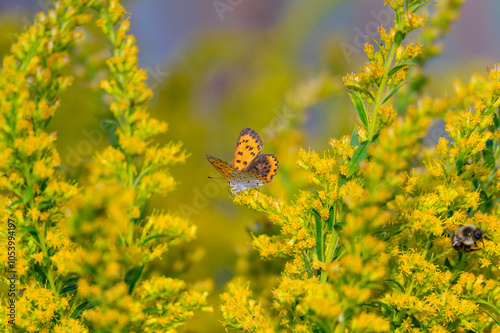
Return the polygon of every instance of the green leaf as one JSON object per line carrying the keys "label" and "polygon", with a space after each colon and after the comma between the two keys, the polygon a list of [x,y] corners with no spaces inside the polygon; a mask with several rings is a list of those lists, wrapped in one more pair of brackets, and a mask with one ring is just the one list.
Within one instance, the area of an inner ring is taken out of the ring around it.
{"label": "green leaf", "polygon": [[490,150],[491,151],[495,150],[494,149],[493,142],[493,140],[487,140],[486,143],[486,149]]}
{"label": "green leaf", "polygon": [[384,54],[385,51],[377,41],[373,38],[369,36],[365,36],[367,37],[373,41],[378,47],[380,52],[382,53],[380,54]]}
{"label": "green leaf", "polygon": [[32,83],[27,82],[28,87],[29,86],[37,92],[37,94],[42,94],[40,90],[37,86]]}
{"label": "green leaf", "polygon": [[33,226],[24,226],[21,230],[21,232],[28,232],[32,233],[32,232],[36,233],[36,228]]}
{"label": "green leaf", "polygon": [[47,207],[51,207],[55,205],[54,204],[52,201],[43,201],[38,205],[38,209],[42,210],[43,209]]}
{"label": "green leaf", "polygon": [[394,67],[389,71],[388,75],[389,79],[391,77],[398,71],[402,68],[405,67],[414,66],[418,66],[417,64],[409,62],[404,62],[406,63],[403,63]]}
{"label": "green leaf", "polygon": [[446,267],[447,269],[448,267],[448,270],[452,271],[453,269],[453,267],[450,262],[448,258],[446,258],[444,263]]}
{"label": "green leaf", "polygon": [[141,265],[143,266],[133,268],[126,273],[125,277],[125,281],[129,287],[129,294],[131,294],[134,288],[144,269],[144,265]]}
{"label": "green leaf", "polygon": [[365,143],[359,146],[358,147],[354,153],[349,164],[347,176],[348,179],[350,177],[358,171],[360,162],[366,159],[368,153],[367,148],[369,144],[369,142],[365,142]]}
{"label": "green leaf", "polygon": [[405,292],[405,290],[403,286],[397,281],[392,279],[387,279],[384,281],[391,282],[397,286],[404,294]]}
{"label": "green leaf", "polygon": [[[452,285],[456,283],[460,277],[462,273],[463,272],[458,272],[454,273],[454,274],[450,280],[450,285]],[[461,252],[459,252],[459,254],[464,254]]]}
{"label": "green leaf", "polygon": [[60,293],[61,293],[61,294],[69,291],[76,290],[77,288],[77,286],[75,285],[70,285],[72,286],[65,287],[62,289]]}
{"label": "green leaf", "polygon": [[362,86],[360,86],[359,89],[366,94],[373,100],[375,100],[374,96],[371,93],[371,92],[364,87]]}
{"label": "green leaf", "polygon": [[80,279],[76,277],[73,278],[70,278],[63,283],[63,286],[65,286],[71,283],[74,283],[78,281]]}
{"label": "green leaf", "polygon": [[494,195],[490,196],[483,190],[481,190],[480,193],[480,199],[481,203],[479,207],[480,211],[489,211],[493,205],[494,203]]}
{"label": "green leaf", "polygon": [[392,319],[392,309],[386,304],[380,301],[378,301],[374,302],[374,303],[378,304],[387,311],[391,319]]}
{"label": "green leaf", "polygon": [[495,128],[499,128],[500,126],[500,120],[498,114],[495,112],[493,120],[494,122],[494,126]]}
{"label": "green leaf", "polygon": [[433,4],[436,4],[434,3],[424,3],[416,7],[411,11],[414,13],[415,13],[420,9],[426,6]]}
{"label": "green leaf", "polygon": [[25,193],[24,192],[23,203],[26,205],[31,199],[33,195],[33,188],[34,187],[31,186],[27,187]]}
{"label": "green leaf", "polygon": [[341,250],[343,249],[343,245],[342,244],[340,245],[335,249],[332,259],[332,261],[336,260],[340,254]]}
{"label": "green leaf", "polygon": [[404,33],[400,31],[397,31],[395,37],[394,36],[394,41],[396,46],[399,46],[404,39],[406,34],[402,34]]}
{"label": "green leaf", "polygon": [[329,210],[329,217],[327,221],[327,226],[329,230],[333,230],[333,222],[334,210],[334,206],[331,206]]}
{"label": "green leaf", "polygon": [[78,316],[82,311],[89,303],[86,301],[76,307],[74,311],[72,313],[70,317],[74,319],[78,317]]}
{"label": "green leaf", "polygon": [[362,303],[362,305],[374,307],[379,307],[375,305],[370,303]]}
{"label": "green leaf", "polygon": [[33,226],[26,226],[21,229],[21,232],[25,232],[30,233],[38,242],[38,236],[36,228]]}
{"label": "green leaf", "polygon": [[48,282],[48,280],[46,276],[46,272],[44,268],[39,264],[35,264],[33,268],[35,278],[43,287],[47,286]]}
{"label": "green leaf", "polygon": [[462,171],[462,167],[464,166],[465,162],[464,156],[461,154],[460,154],[455,164],[455,170],[460,176],[463,172]]}
{"label": "green leaf", "polygon": [[412,320],[413,327],[414,325],[416,328],[420,328],[421,326],[421,325],[417,318],[412,314],[411,313],[410,317]]}
{"label": "green leaf", "polygon": [[352,102],[355,108],[362,123],[366,126],[368,126],[368,122],[367,113],[363,102],[359,96],[354,92],[348,91]]}
{"label": "green leaf", "polygon": [[390,70],[388,74],[388,78],[391,78],[397,71],[406,66],[408,65],[405,64],[401,64],[399,65],[398,65],[394,67]]}
{"label": "green leaf", "polygon": [[344,175],[340,174],[339,176],[338,187],[339,188],[341,187],[346,183],[347,179]]}
{"label": "green leaf", "polygon": [[498,318],[495,317],[491,314],[485,310],[483,309],[485,308],[481,308],[482,311],[484,312],[493,319],[496,323],[496,324],[500,326],[500,322]]}
{"label": "green leaf", "polygon": [[[496,163],[494,155],[491,150],[487,148],[488,149],[483,150],[482,153],[485,164],[490,170],[493,170],[495,166]],[[490,141],[489,139],[488,141]]]}
{"label": "green leaf", "polygon": [[355,126],[351,135],[351,145],[352,147],[359,146],[360,142],[359,141],[359,135],[358,137],[357,132],[358,126]]}
{"label": "green leaf", "polygon": [[313,210],[313,211],[315,219],[315,228],[316,248],[316,252],[318,257],[318,261],[323,262],[323,232],[323,224],[321,220],[321,218],[318,212],[314,209]]}
{"label": "green leaf", "polygon": [[14,202],[9,205],[9,208],[11,208],[15,206],[15,205],[22,204],[23,202],[22,200],[18,200]]}
{"label": "green leaf", "polygon": [[382,104],[385,104],[387,100],[389,100],[401,87],[407,83],[409,82],[407,81],[405,82],[404,82],[399,85],[392,90],[391,91],[388,95],[389,96],[386,96],[382,102]]}
{"label": "green leaf", "polygon": [[309,260],[304,250],[302,250],[302,252],[304,259],[303,258],[306,268],[307,273],[308,271],[308,276],[309,278],[313,277],[313,275]]}
{"label": "green leaf", "polygon": [[342,229],[346,224],[346,222],[338,222],[334,225],[334,229],[337,231],[341,231]]}
{"label": "green leaf", "polygon": [[141,246],[143,246],[150,241],[157,238],[168,237],[170,236],[166,234],[160,234],[158,235],[151,236],[145,239],[141,244]]}

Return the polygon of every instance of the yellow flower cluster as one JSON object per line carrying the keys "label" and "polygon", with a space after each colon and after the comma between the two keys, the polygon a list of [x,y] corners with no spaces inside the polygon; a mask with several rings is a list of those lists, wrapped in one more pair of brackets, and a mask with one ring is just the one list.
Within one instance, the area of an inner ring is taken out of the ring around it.
{"label": "yellow flower cluster", "polygon": [[127,35],[130,23],[124,19],[125,11],[117,1],[111,1],[100,9],[100,18],[96,23],[109,38],[113,47],[113,57],[107,60],[110,76],[101,82],[101,86],[112,98],[110,108],[118,125],[116,130],[117,144],[98,155],[90,177],[90,185],[71,209],[69,233],[79,246],[74,252],[79,255],[79,274],[84,277],[79,280],[78,295],[100,305],[85,311],[83,317],[97,329],[119,331],[133,327],[139,330],[173,330],[193,315],[193,310],[210,310],[205,304],[206,294],[188,289],[183,281],[162,277],[143,279],[144,265],[166,253],[169,246],[194,239],[196,228],[184,219],[172,214],[155,212],[150,216],[142,216],[148,199],[155,194],[164,194],[174,189],[175,183],[167,168],[172,164],[184,162],[187,157],[180,144],[170,143],[163,147],[153,144],[152,137],[167,132],[167,124],[152,118],[146,111],[147,101],[153,94],[145,85],[146,73],[137,68],[137,50],[134,37]]}
{"label": "yellow flower cluster", "polygon": [[[16,252],[17,289],[16,328],[30,332],[77,332],[102,331],[112,332],[152,330],[159,331],[173,330],[192,316],[194,310],[211,311],[206,305],[206,293],[190,289],[184,282],[163,277],[146,280],[142,275],[145,264],[162,256],[170,246],[194,239],[196,228],[187,221],[175,215],[156,212],[150,217],[144,215],[147,200],[156,194],[165,194],[174,188],[175,182],[167,168],[172,164],[184,162],[187,156],[179,143],[170,143],[164,146],[155,145],[152,138],[167,131],[167,123],[151,118],[147,110],[147,102],[153,94],[145,85],[146,72],[137,68],[137,48],[134,38],[127,34],[130,24],[125,18],[125,10],[117,0],[61,0],[54,3],[54,9],[38,15],[33,26],[28,28],[11,48],[11,54],[5,57],[0,75],[0,171],[4,176],[0,178],[1,200],[0,216],[3,222],[14,218],[17,227]],[[61,162],[55,146],[57,133],[46,133],[46,127],[60,105],[59,96],[72,82],[72,78],[62,74],[69,61],[70,47],[83,33],[76,28],[93,20],[111,41],[112,55],[106,62],[111,75],[99,85],[110,95],[112,113],[115,117],[117,144],[104,150],[89,167],[89,178],[81,181],[84,187],[64,180],[64,173],[57,171]],[[1,245],[7,248],[7,230],[1,229]],[[7,270],[8,259],[2,251],[2,269]],[[10,325],[2,315],[2,329]]]}
{"label": "yellow flower cluster", "polygon": [[177,280],[165,277],[160,277],[156,276],[142,283],[134,292],[143,307],[158,309],[158,312],[153,315],[148,315],[145,321],[144,329],[149,330],[161,330],[163,331],[172,330],[184,324],[185,321],[193,316],[193,309],[201,309],[205,311],[213,311],[210,307],[206,306],[206,301],[207,293],[188,289],[185,282],[181,280]]}
{"label": "yellow flower cluster", "polygon": [[[457,325],[477,332],[490,330],[494,320],[480,311],[493,312],[498,303],[496,299],[500,289],[494,281],[498,278],[498,270],[490,267],[499,267],[498,246],[488,236],[481,243],[479,251],[465,258],[451,247],[450,236],[462,225],[473,225],[495,239],[499,235],[498,212],[491,203],[497,192],[495,163],[489,154],[496,154],[498,142],[492,134],[492,127],[496,127],[489,107],[482,102],[485,98],[493,105],[498,98],[498,75],[488,73],[488,77],[475,75],[468,88],[456,82],[457,95],[445,102],[456,108],[443,114],[447,131],[452,140],[440,138],[433,155],[422,161],[426,167],[425,172],[414,170],[404,186],[405,194],[397,195],[390,206],[397,219],[391,219],[391,223],[407,226],[405,231],[391,237],[390,242],[394,247],[390,266],[392,271],[391,280],[397,286],[391,294],[387,294],[380,300],[395,307],[399,317],[395,321],[409,331],[414,329],[415,320],[434,331],[447,331]],[[478,79],[485,84],[476,85]],[[491,279],[485,279],[486,273]],[[405,247],[397,246],[404,243]]]}
{"label": "yellow flower cluster", "polygon": [[246,332],[272,333],[276,331],[272,327],[267,314],[259,303],[252,299],[252,293],[249,289],[249,284],[233,283],[228,283],[228,292],[227,292],[220,295],[222,302],[221,309],[225,322],[222,323],[226,329],[231,328],[245,331]]}
{"label": "yellow flower cluster", "polygon": [[[302,332],[310,332],[315,326],[315,322],[309,322],[309,318],[313,316],[318,319],[327,321],[333,318],[338,318],[342,311],[338,292],[334,289],[332,285],[321,283],[315,278],[300,280],[284,278],[278,287],[273,291],[274,301],[274,309],[278,312],[281,319],[281,326],[291,329],[296,329]],[[301,326],[294,328],[295,322],[301,322]]]}
{"label": "yellow flower cluster", "polygon": [[404,38],[409,32],[418,28],[425,23],[425,16],[414,13],[422,7],[423,0],[405,2],[399,1],[386,1],[396,12],[395,27],[387,31],[382,27],[378,28],[381,44],[372,38],[378,49],[377,51],[372,44],[365,44],[364,51],[370,61],[356,74],[348,74],[343,79],[344,85],[348,90],[354,106],[362,123],[366,128],[368,141],[372,141],[381,129],[392,123],[396,116],[396,110],[387,102],[407,81],[407,77],[410,71],[409,67],[412,63],[423,51],[422,45],[407,44],[406,46],[400,45]]}
{"label": "yellow flower cluster", "polygon": [[[455,95],[448,98],[411,97],[421,88],[399,89],[411,73],[409,60],[421,61],[430,56],[421,45],[401,44],[407,33],[425,23],[427,18],[416,13],[427,1],[386,1],[396,12],[395,28],[389,30],[379,29],[382,45],[365,45],[365,51],[370,61],[358,73],[345,76],[344,81],[362,124],[351,135],[328,141],[332,149],[322,155],[312,150],[299,149],[297,163],[305,172],[314,189],[298,192],[293,203],[273,199],[255,191],[234,201],[270,215],[268,219],[279,228],[280,234],[255,236],[252,244],[266,260],[275,257],[287,259],[278,284],[272,291],[273,307],[282,330],[297,332],[389,332],[443,332],[464,331],[487,332],[494,331],[500,315],[500,273],[500,230],[498,201],[500,172],[497,163],[500,152],[498,109],[500,105],[500,66],[490,67],[485,75],[474,75],[469,84],[455,83]],[[426,140],[434,118],[443,118],[447,135]],[[397,92],[404,101],[414,101],[400,117],[388,101]],[[465,224],[477,228],[473,235],[454,234]],[[225,297],[234,297],[244,289],[233,285]],[[449,2],[438,10],[450,7],[455,14],[460,2]],[[452,246],[452,234],[454,241],[467,246],[462,253]],[[431,23],[442,22],[444,13],[438,12]],[[233,318],[234,312],[224,306],[225,318]],[[424,45],[433,45],[434,40],[426,40]],[[226,326],[245,330],[242,326]],[[240,316],[249,316],[240,310]]]}
{"label": "yellow flower cluster", "polygon": [[[53,325],[53,321],[58,319],[59,314],[63,311],[68,310],[69,306],[69,300],[65,297],[56,296],[51,290],[34,283],[23,288],[16,302],[16,325],[23,328],[29,332],[37,332],[48,331]],[[10,327],[11,325],[4,323],[6,327]]]}
{"label": "yellow flower cluster", "polygon": [[279,226],[282,231],[282,235],[276,236],[261,235],[255,238],[252,243],[255,248],[259,251],[261,256],[266,259],[283,255],[290,256],[300,256],[303,249],[309,249],[313,247],[315,243],[311,228],[311,216],[308,212],[310,211],[308,200],[306,198],[311,194],[304,192],[296,205],[285,205],[284,200],[276,200],[257,191],[252,191],[249,196],[235,197],[234,202],[246,205],[258,211],[265,212],[269,215],[270,221]]}
{"label": "yellow flower cluster", "polygon": [[[337,185],[338,179],[333,167],[337,164],[336,158],[320,158],[316,152],[312,151],[306,152],[302,147],[298,153],[298,158],[297,165],[309,172],[308,181],[319,185],[327,183],[329,186],[323,189],[329,192],[333,192],[332,189]],[[350,147],[350,142],[348,137],[344,137],[340,142],[333,140],[329,142],[332,147],[337,148],[334,152],[337,154],[342,154],[343,160],[345,161],[353,155],[354,149]],[[347,151],[343,151],[341,147],[349,147]]]}
{"label": "yellow flower cluster", "polygon": [[[72,183],[65,181],[57,170],[62,162],[54,146],[58,135],[46,131],[47,126],[60,104],[59,96],[72,82],[72,78],[63,74],[69,61],[68,48],[83,35],[75,28],[90,21],[91,15],[83,12],[90,6],[96,5],[98,1],[67,1],[59,1],[54,9],[36,16],[34,24],[19,35],[16,43],[12,45],[10,54],[4,57],[0,77],[0,149],[2,153],[0,188],[3,192],[0,208],[2,221],[12,218],[16,225],[15,245],[16,267],[16,328],[30,332],[53,331],[64,331],[69,324],[77,332],[85,331],[84,327],[70,318],[70,295],[66,293],[64,282],[72,278],[66,267],[67,263],[74,261],[74,257],[65,257],[70,261],[52,260],[53,256],[70,248],[71,241],[58,227],[65,222],[64,213],[68,204],[78,193],[78,188]],[[7,230],[2,229],[1,245],[7,248]],[[2,270],[7,271],[8,259],[1,261]],[[12,328],[12,323],[4,323],[6,327]],[[60,269],[61,275],[55,275]]]}

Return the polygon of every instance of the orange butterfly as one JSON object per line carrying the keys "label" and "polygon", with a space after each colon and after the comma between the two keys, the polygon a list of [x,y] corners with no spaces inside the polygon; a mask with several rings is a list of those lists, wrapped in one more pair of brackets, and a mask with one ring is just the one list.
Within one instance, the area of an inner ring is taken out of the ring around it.
{"label": "orange butterfly", "polygon": [[263,147],[262,141],[257,132],[247,127],[242,130],[238,139],[234,155],[232,165],[206,154],[206,156],[209,161],[220,174],[227,180],[228,184],[231,188],[231,192],[233,196],[248,189],[259,187],[266,183],[270,182],[277,172],[278,166],[278,160],[274,154],[260,154]]}

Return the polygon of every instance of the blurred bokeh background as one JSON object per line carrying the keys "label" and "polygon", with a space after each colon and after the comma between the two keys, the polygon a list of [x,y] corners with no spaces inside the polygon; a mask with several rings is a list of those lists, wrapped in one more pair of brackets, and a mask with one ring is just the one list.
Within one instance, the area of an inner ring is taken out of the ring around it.
{"label": "blurred bokeh background", "polygon": [[[197,241],[171,250],[168,258],[155,264],[155,269],[194,283],[213,285],[210,300],[215,309],[214,314],[198,314],[186,327],[186,332],[221,332],[218,294],[224,290],[224,284],[236,275],[252,280],[251,288],[258,291],[272,288],[273,280],[268,278],[279,271],[280,263],[262,262],[249,247],[252,232],[274,232],[263,215],[233,204],[224,181],[207,178],[216,174],[204,155],[209,154],[231,162],[236,140],[242,128],[251,126],[264,140],[264,152],[277,154],[281,166],[273,182],[261,188],[264,193],[289,199],[286,195],[304,187],[303,175],[295,164],[297,150],[301,147],[321,152],[327,149],[329,138],[350,134],[357,121],[357,116],[342,85],[341,76],[358,70],[366,60],[362,50],[366,35],[376,37],[375,28],[380,25],[390,27],[392,20],[382,0],[345,1],[333,0],[139,0],[121,1],[131,15],[131,33],[136,37],[139,50],[140,66],[149,72],[148,83],[155,93],[149,109],[154,116],[169,123],[169,132],[159,142],[180,141],[191,155],[187,163],[171,170],[178,182],[177,190],[166,197],[154,198],[150,208],[176,211],[192,220],[198,227]],[[76,82],[62,97],[62,105],[50,128],[59,136],[58,149],[69,176],[77,178],[86,161],[106,145],[112,131],[101,119],[109,117],[103,97],[96,84],[106,75],[103,63],[109,52],[105,40],[91,25],[85,28],[84,37],[74,48],[71,69]],[[424,91],[433,97],[451,93],[453,78],[465,80],[474,72],[483,72],[485,68],[500,61],[500,0],[466,1],[460,17],[448,35],[440,41],[444,47],[443,54],[429,62],[425,70],[432,76]],[[17,33],[33,20],[36,13],[50,8],[51,0],[1,0],[0,5],[0,55],[6,54]],[[300,98],[313,94],[312,102]]]}

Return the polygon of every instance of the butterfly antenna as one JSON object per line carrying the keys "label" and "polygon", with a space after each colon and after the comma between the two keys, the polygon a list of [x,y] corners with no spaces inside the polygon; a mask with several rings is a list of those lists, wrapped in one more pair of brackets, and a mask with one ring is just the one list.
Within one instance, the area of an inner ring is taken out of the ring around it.
{"label": "butterfly antenna", "polygon": [[214,177],[208,176],[209,179],[225,179],[222,177]]}

